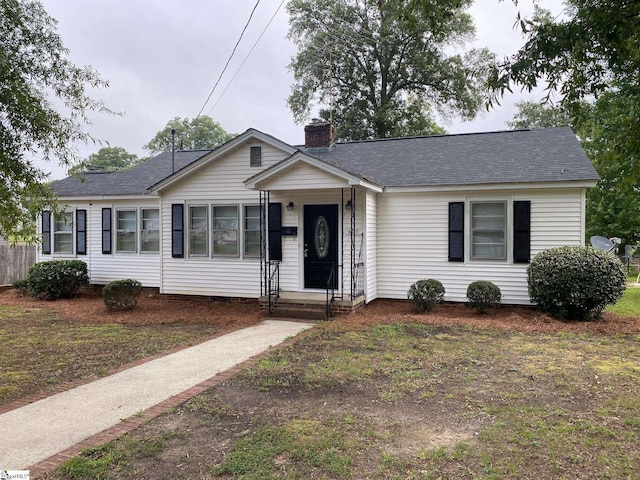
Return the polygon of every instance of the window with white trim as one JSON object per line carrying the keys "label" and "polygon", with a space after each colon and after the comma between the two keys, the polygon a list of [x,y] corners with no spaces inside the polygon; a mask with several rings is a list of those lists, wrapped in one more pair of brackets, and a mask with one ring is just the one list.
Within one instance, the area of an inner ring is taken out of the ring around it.
{"label": "window with white trim", "polygon": [[134,208],[129,210],[116,210],[116,251],[123,253],[137,253],[137,212]]}
{"label": "window with white trim", "polygon": [[244,208],[244,257],[258,257],[260,254],[260,205],[246,205]]}
{"label": "window with white trim", "polygon": [[492,201],[488,202],[470,202],[471,209],[470,230],[471,239],[470,244],[471,249],[470,256],[472,260],[505,260],[507,257],[507,205],[506,201]]}
{"label": "window with white trim", "polygon": [[53,235],[54,233],[53,249],[54,253],[62,253],[73,254],[73,212],[64,212],[55,216],[54,223],[54,228]]}
{"label": "window with white trim", "polygon": [[208,207],[205,205],[191,205],[189,209],[189,255],[197,257],[208,256]]}
{"label": "window with white trim", "polygon": [[239,256],[238,241],[238,205],[218,205],[212,207],[212,214],[213,256]]}
{"label": "window with white trim", "polygon": [[141,230],[140,234],[141,240],[141,252],[148,253],[154,253],[159,252],[159,246],[160,242],[159,233],[159,209],[143,209],[141,211]]}

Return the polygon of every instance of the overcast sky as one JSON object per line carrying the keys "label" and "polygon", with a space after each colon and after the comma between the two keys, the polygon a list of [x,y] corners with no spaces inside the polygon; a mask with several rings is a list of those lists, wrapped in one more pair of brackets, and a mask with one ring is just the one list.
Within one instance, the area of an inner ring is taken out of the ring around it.
{"label": "overcast sky", "polygon": [[[109,88],[92,91],[91,97],[102,100],[114,111],[123,112],[122,116],[95,115],[90,130],[93,136],[142,156],[146,154],[142,147],[173,117],[195,117],[203,106],[255,4],[255,0],[191,0],[187,2],[151,0],[43,0],[46,11],[59,22],[58,29],[75,65],[92,65],[109,84]],[[285,3],[245,64],[230,84],[230,80],[280,5],[281,0],[262,0],[225,75],[203,111],[211,116],[230,132],[240,133],[249,128],[255,128],[291,144],[304,143],[303,126],[295,124],[286,104],[293,78],[287,67],[297,49],[287,38],[288,20]],[[487,47],[502,58],[515,52],[523,42],[521,34],[513,28],[517,12],[531,15],[533,0],[521,0],[516,8],[511,0],[476,0],[470,11],[475,20],[478,35],[474,46]],[[542,93],[525,94],[518,92],[506,98],[497,110],[481,114],[471,122],[455,121],[442,125],[451,133],[503,130],[515,112],[513,102],[523,99],[540,100]],[[539,4],[557,14],[563,9],[560,0],[539,0]],[[65,172],[51,163],[41,167],[52,172],[52,178],[64,178]],[[99,149],[100,145],[79,145],[80,155],[85,157]]]}

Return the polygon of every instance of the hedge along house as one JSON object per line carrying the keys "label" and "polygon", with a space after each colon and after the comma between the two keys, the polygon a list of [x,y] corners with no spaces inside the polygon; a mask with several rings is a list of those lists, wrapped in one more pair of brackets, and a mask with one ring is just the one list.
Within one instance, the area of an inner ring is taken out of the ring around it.
{"label": "hedge along house", "polygon": [[501,287],[504,303],[528,304],[526,265],[535,254],[549,247],[583,244],[585,229],[585,191],[599,178],[570,128],[402,138],[334,143],[332,125],[320,121],[305,127],[305,147],[295,147],[252,128],[214,150],[166,152],[131,170],[111,173],[87,173],[55,182],[54,188],[68,208],[62,219],[45,212],[41,224],[43,240],[39,261],[55,258],[77,258],[87,261],[92,284],[104,284],[114,279],[134,278],[162,293],[219,297],[266,298],[276,302],[294,296],[302,303],[315,297],[334,299],[345,309],[378,298],[405,298],[410,285],[421,278],[435,278],[444,283],[447,301],[466,301],[466,286],[474,280],[489,280]]}

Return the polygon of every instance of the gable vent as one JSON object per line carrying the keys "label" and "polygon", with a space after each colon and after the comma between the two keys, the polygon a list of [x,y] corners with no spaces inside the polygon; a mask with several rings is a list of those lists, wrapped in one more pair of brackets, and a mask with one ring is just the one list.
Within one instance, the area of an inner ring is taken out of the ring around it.
{"label": "gable vent", "polygon": [[262,156],[261,146],[254,146],[250,147],[250,166],[253,167],[259,167],[261,166]]}

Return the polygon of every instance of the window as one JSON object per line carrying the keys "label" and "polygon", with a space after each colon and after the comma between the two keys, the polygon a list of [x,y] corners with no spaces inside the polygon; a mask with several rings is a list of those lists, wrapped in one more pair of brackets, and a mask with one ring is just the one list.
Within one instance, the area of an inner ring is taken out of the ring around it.
{"label": "window", "polygon": [[134,253],[137,251],[136,244],[137,219],[136,210],[118,210],[116,213],[116,250],[119,252],[125,252]]}
{"label": "window", "polygon": [[224,256],[238,256],[238,207],[234,205],[229,205],[225,206],[212,206],[213,222],[213,254]]}
{"label": "window", "polygon": [[65,212],[55,216],[54,223],[54,253],[64,253],[73,254],[73,216],[72,212]]}
{"label": "window", "polygon": [[506,259],[506,202],[471,202],[471,253],[470,255],[472,259]]}
{"label": "window", "polygon": [[244,206],[244,257],[256,257],[260,255],[260,206],[256,205]]}
{"label": "window", "polygon": [[141,234],[141,252],[159,252],[159,209],[142,209]]}
{"label": "window", "polygon": [[208,256],[208,211],[207,206],[189,206],[189,256]]}
{"label": "window", "polygon": [[262,157],[261,153],[261,146],[254,146],[250,147],[250,166],[253,167],[260,167],[261,165],[261,161]]}

